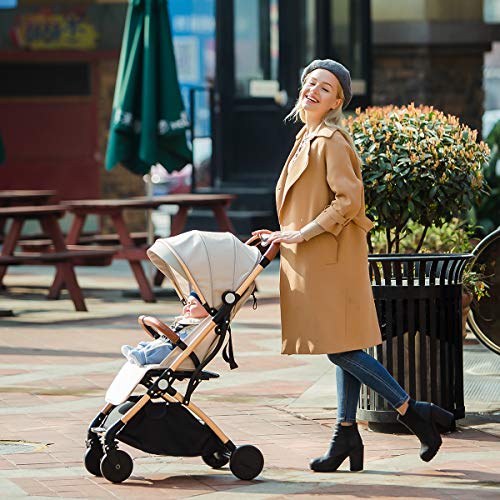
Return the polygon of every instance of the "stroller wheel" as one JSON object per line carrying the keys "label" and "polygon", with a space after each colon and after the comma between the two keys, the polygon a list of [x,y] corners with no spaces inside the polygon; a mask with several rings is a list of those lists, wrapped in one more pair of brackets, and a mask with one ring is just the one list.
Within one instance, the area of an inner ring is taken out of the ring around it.
{"label": "stroller wheel", "polygon": [[223,451],[216,451],[211,454],[202,456],[203,461],[209,466],[215,469],[219,469],[225,466],[229,461],[229,457],[227,453]]}
{"label": "stroller wheel", "polygon": [[84,465],[87,471],[93,475],[98,477],[102,476],[100,468],[100,463],[104,453],[100,445],[91,445],[86,451],[84,457]]}
{"label": "stroller wheel", "polygon": [[230,468],[232,473],[238,478],[244,480],[251,480],[258,476],[263,469],[264,461],[263,455],[259,449],[252,445],[243,445],[236,448],[233,452],[230,459]]}
{"label": "stroller wheel", "polygon": [[120,483],[127,479],[131,475],[133,467],[133,462],[130,456],[125,452],[121,450],[113,450],[104,455],[100,463],[100,469],[103,477],[109,481],[115,483]]}

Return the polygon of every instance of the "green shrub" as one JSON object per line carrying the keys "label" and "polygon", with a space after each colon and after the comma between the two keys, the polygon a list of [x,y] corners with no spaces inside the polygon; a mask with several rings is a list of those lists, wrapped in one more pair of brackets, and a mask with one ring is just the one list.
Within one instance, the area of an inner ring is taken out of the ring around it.
{"label": "green shrub", "polygon": [[467,213],[487,192],[482,170],[489,157],[489,148],[483,141],[477,142],[477,132],[460,123],[458,119],[427,106],[416,106],[412,104],[404,107],[389,106],[368,108],[364,111],[356,110],[356,115],[347,118],[347,126],[364,163],[363,174],[368,216],[374,221],[376,234],[382,230],[385,234],[386,246],[385,251],[389,253],[401,251],[401,241],[407,234],[415,235],[415,231],[409,229],[412,222],[422,227],[420,239],[413,242],[413,251],[420,251],[430,226],[439,228],[456,218],[463,219]]}

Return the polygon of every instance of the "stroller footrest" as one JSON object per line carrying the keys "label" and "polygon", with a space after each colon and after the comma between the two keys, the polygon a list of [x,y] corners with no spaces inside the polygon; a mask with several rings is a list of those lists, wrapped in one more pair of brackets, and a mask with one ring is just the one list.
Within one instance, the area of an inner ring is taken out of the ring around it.
{"label": "stroller footrest", "polygon": [[[172,372],[172,376],[177,380],[192,379],[193,371],[182,371],[178,371]],[[214,378],[219,378],[220,376],[218,373],[209,371],[203,371],[199,373],[198,378],[201,380],[208,380]],[[156,376],[160,376],[164,371],[164,369],[156,369],[148,371],[148,375]]]}
{"label": "stroller footrest", "polygon": [[[201,371],[197,377],[201,380],[208,380],[214,378],[219,378],[220,376],[219,374],[214,372],[208,371]],[[189,371],[176,371],[171,374],[178,380],[188,379],[192,378],[193,372]]]}

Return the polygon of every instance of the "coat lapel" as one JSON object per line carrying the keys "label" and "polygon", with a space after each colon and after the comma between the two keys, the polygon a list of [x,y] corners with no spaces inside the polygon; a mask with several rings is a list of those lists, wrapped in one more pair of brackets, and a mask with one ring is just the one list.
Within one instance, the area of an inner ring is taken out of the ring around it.
{"label": "coat lapel", "polygon": [[276,186],[276,205],[278,214],[279,214],[284,198],[285,186],[287,182],[288,174],[288,166],[296,151],[299,146],[303,136],[307,128],[303,127],[296,136],[295,142],[282,170]]}
{"label": "coat lapel", "polygon": [[293,164],[289,167],[290,162],[293,157],[303,138],[306,133],[306,127],[304,126],[297,135],[295,144],[284,166],[277,185],[276,192],[276,196],[278,217],[280,217],[281,212],[288,194],[291,188],[304,172],[308,165],[310,145],[317,136],[332,137],[334,130],[324,125],[319,125],[306,141],[306,143]]}

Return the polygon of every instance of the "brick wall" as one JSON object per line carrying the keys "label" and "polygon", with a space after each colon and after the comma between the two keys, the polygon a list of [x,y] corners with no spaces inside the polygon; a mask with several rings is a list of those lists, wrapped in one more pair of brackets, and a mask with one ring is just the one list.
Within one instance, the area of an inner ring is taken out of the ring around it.
{"label": "brick wall", "polygon": [[483,86],[483,61],[484,47],[473,48],[447,47],[374,47],[373,74],[373,105],[393,104],[400,105],[412,102],[431,105],[447,113],[454,114],[474,129],[481,130],[481,121],[484,97]]}

